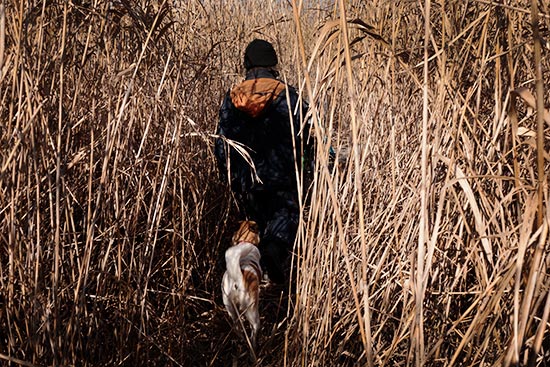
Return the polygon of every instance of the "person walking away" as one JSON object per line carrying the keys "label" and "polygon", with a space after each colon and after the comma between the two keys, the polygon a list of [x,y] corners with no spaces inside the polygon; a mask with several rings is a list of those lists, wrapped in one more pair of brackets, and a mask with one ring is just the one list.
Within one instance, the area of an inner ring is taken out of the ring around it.
{"label": "person walking away", "polygon": [[[309,127],[305,120],[308,105],[300,99],[296,90],[277,79],[278,75],[276,68],[278,61],[277,55],[271,43],[264,40],[256,39],[248,44],[244,54],[245,80],[227,92],[220,109],[215,152],[221,176],[228,181],[237,201],[241,217],[258,222],[261,234],[260,250],[262,263],[271,281],[281,284],[287,281],[289,256],[295,240],[299,219],[298,189],[296,176],[302,169],[304,162],[311,160],[312,148],[309,137]],[[231,144],[227,144],[226,139],[232,140],[244,148],[250,157],[252,165]]]}

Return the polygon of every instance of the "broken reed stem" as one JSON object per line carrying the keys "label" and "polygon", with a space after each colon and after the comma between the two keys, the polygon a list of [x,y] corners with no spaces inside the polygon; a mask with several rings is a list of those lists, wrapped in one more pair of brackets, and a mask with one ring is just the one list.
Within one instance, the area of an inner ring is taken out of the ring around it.
{"label": "broken reed stem", "polygon": [[542,226],[544,215],[543,205],[544,199],[545,173],[544,166],[544,121],[543,117],[545,112],[543,90],[541,54],[541,41],[539,31],[539,26],[538,5],[537,0],[531,0],[531,16],[534,46],[534,51],[536,98],[537,148],[537,168],[538,180],[537,184],[538,190],[538,200],[537,223],[537,227]]}

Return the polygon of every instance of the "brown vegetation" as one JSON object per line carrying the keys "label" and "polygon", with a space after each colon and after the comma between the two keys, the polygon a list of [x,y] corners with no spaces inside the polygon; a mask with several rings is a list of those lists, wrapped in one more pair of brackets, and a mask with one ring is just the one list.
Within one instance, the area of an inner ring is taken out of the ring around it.
{"label": "brown vegetation", "polygon": [[[238,356],[219,292],[224,254],[236,225],[235,208],[226,186],[220,183],[211,150],[221,97],[242,75],[241,52],[253,37],[267,38],[279,49],[282,76],[309,100],[317,145],[316,168],[296,246],[293,298],[287,299],[270,290],[262,294],[259,364],[266,366],[385,366],[512,365],[544,366],[550,358],[550,270],[548,184],[550,118],[541,111],[548,98],[550,11],[546,2],[472,0],[404,1],[376,0],[325,1],[201,0],[177,1],[1,1],[0,19],[0,360],[7,365],[125,365],[224,366]],[[336,153],[335,165],[328,161],[330,146]]]}

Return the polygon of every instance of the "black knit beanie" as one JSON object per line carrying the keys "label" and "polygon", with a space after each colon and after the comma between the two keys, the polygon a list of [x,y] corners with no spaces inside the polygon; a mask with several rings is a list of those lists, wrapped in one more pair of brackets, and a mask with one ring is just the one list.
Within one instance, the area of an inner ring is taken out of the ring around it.
{"label": "black knit beanie", "polygon": [[246,48],[244,58],[244,65],[247,70],[256,67],[271,67],[277,65],[278,61],[277,55],[271,43],[264,40],[254,39]]}

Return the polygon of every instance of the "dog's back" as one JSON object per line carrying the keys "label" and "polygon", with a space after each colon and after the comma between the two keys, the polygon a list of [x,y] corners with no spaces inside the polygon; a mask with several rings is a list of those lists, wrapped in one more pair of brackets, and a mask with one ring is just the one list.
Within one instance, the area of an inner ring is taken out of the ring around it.
{"label": "dog's back", "polygon": [[259,288],[259,279],[261,278],[260,255],[258,248],[250,243],[244,242],[240,244],[229,248],[226,252],[225,257],[227,269],[224,276],[223,285],[224,296],[228,295],[241,312],[245,310],[251,302],[256,302]]}
{"label": "dog's back", "polygon": [[260,263],[260,253],[257,247],[259,241],[259,237],[257,231],[257,225],[253,222],[243,222],[240,229],[233,238],[234,245],[227,250],[225,254],[226,266],[227,269],[223,277],[222,284],[222,291],[223,301],[233,321],[237,323],[240,315],[243,313],[251,325],[252,329],[252,343],[255,344],[256,336],[260,326],[260,321],[258,308],[259,304],[259,285],[262,274]]}

